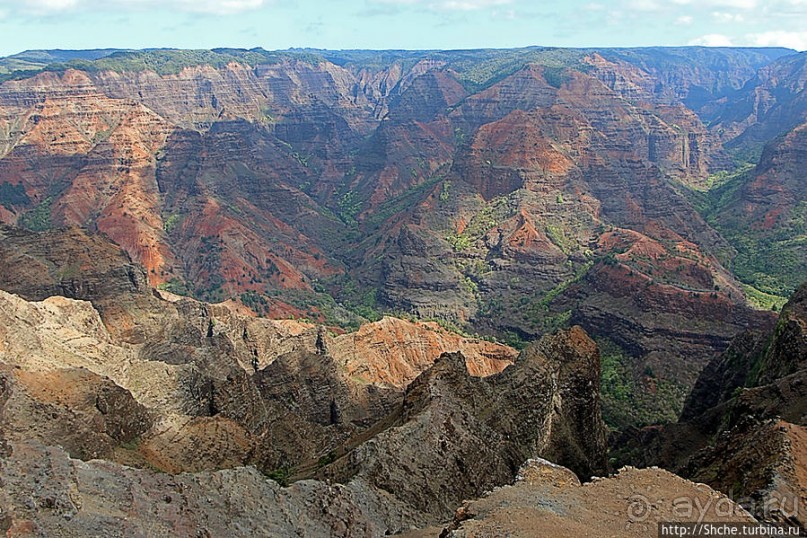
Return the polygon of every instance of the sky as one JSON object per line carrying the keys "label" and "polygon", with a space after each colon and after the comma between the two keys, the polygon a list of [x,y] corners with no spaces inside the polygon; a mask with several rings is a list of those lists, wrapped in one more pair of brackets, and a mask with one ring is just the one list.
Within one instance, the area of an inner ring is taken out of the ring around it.
{"label": "sky", "polygon": [[703,45],[710,46],[779,46],[807,50],[807,0],[568,0],[557,2],[538,0],[0,0],[0,57],[30,49],[146,48],[151,47],[190,48],[238,47],[273,50],[302,47],[333,49],[433,49],[504,48],[528,46],[610,47]]}

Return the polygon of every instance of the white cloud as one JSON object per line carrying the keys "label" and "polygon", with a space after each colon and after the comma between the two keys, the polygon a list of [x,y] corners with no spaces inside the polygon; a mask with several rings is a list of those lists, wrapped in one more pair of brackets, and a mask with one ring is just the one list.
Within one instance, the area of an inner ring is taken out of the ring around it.
{"label": "white cloud", "polygon": [[686,5],[696,5],[701,7],[712,8],[737,9],[742,10],[752,10],[758,7],[760,4],[759,0],[700,0],[696,2],[692,2],[688,0],[680,0],[675,3]]}
{"label": "white cloud", "polygon": [[429,1],[419,0],[370,0],[374,3],[403,6],[413,6],[418,5],[426,7],[433,10],[456,11],[473,11],[488,8],[498,7],[512,4],[514,0],[433,0]]}
{"label": "white cloud", "polygon": [[[625,0],[624,4],[629,8],[639,11],[668,11],[676,6],[690,6],[694,8],[709,9],[744,10],[753,10],[760,5],[760,0],[648,0]],[[799,5],[807,5],[807,0],[779,0],[783,2]]]}
{"label": "white cloud", "polygon": [[716,11],[712,13],[712,17],[719,23],[737,23],[745,21],[745,16],[741,13],[733,13],[721,11]]}
{"label": "white cloud", "polygon": [[718,47],[729,47],[733,46],[731,38],[725,35],[719,34],[706,34],[690,41],[689,45],[695,46]]}
{"label": "white cloud", "polygon": [[684,15],[686,16],[681,16],[676,19],[676,24],[679,25],[685,25],[683,26],[691,25],[694,21],[694,17],[689,15]]}
{"label": "white cloud", "polygon": [[750,42],[757,46],[770,47],[784,47],[794,49],[799,51],[803,51],[807,50],[807,31],[797,32],[792,32],[779,30],[777,31],[770,31],[754,34],[750,34],[748,38]]}
{"label": "white cloud", "polygon": [[55,10],[55,11],[73,8],[79,3],[79,0],[28,0],[21,3],[30,7],[35,10]]}
{"label": "white cloud", "polygon": [[777,11],[786,15],[807,15],[807,0],[781,0],[780,4],[777,7]]}
{"label": "white cloud", "polygon": [[187,12],[217,14],[222,15],[243,12],[258,9],[269,4],[271,0],[0,0],[0,10],[6,7],[9,12],[26,13],[45,15],[75,11],[98,11],[109,10],[155,8],[172,9]]}
{"label": "white cloud", "polygon": [[448,10],[469,11],[510,4],[513,0],[444,0],[439,2],[435,2],[432,6],[442,9]]}
{"label": "white cloud", "polygon": [[630,0],[627,4],[628,9],[636,11],[647,12],[653,12],[660,11],[664,7],[662,3],[657,0]]}
{"label": "white cloud", "polygon": [[511,20],[515,20],[519,17],[515,10],[510,9],[508,10],[494,10],[491,15],[495,18],[500,19]]}

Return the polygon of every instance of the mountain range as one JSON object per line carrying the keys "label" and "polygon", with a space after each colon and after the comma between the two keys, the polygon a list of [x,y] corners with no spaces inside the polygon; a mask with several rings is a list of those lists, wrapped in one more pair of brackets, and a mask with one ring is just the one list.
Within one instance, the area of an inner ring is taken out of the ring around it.
{"label": "mountain range", "polygon": [[[176,50],[29,51],[0,60],[0,355],[4,428],[11,478],[43,457],[85,473],[69,484],[47,469],[38,471],[54,492],[25,493],[56,504],[52,521],[18,506],[7,528],[38,520],[45,532],[68,532],[81,508],[62,499],[98,479],[164,496],[169,482],[149,472],[194,473],[183,486],[227,498],[245,481],[259,495],[283,496],[257,478],[262,473],[293,489],[285,508],[264,504],[255,511],[302,511],[335,494],[340,509],[297,533],[373,536],[442,524],[457,536],[471,536],[476,514],[498,517],[495,503],[459,517],[457,506],[521,475],[525,493],[540,482],[524,476],[545,475],[584,498],[587,489],[547,463],[525,461],[539,456],[570,469],[584,481],[618,463],[657,465],[730,493],[746,449],[728,449],[713,437],[788,428],[791,446],[801,443],[802,395],[770,396],[801,370],[803,322],[800,285],[807,280],[807,100],[807,55],[783,48],[531,49],[450,51]],[[119,520],[95,515],[80,523],[88,533],[120,532]],[[785,475],[788,495],[803,495],[799,450]],[[603,487],[608,490],[651,478],[629,469]],[[742,489],[745,496],[780,491],[767,476]],[[202,525],[161,512],[158,525]],[[132,532],[159,533],[165,530],[136,518]],[[793,451],[770,448],[772,469]],[[686,451],[675,443],[678,434],[692,437]],[[658,474],[652,479],[673,486],[676,477]],[[100,459],[114,463],[83,466],[75,461]],[[28,486],[11,479],[16,497]],[[741,421],[751,408],[758,423]]]}

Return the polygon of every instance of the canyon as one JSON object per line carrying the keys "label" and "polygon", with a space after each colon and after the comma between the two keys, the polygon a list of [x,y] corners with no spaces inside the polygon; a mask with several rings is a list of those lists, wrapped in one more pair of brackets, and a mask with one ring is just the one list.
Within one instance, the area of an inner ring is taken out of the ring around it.
{"label": "canyon", "polygon": [[[669,497],[686,495],[706,506],[724,506],[710,515],[717,521],[753,523],[754,516],[715,490],[661,470],[625,468],[608,479],[608,446],[600,399],[600,353],[597,345],[578,325],[543,337],[519,352],[504,345],[462,337],[437,325],[387,318],[341,335],[322,326],[298,321],[259,318],[236,302],[208,304],[149,287],[144,269],[109,240],[76,228],[38,233],[2,227],[4,271],[0,272],[0,298],[0,527],[10,536],[86,535],[273,536],[491,535],[504,521],[516,536],[533,536],[539,526],[549,537],[584,531],[590,518],[606,521],[596,532],[643,536],[677,513]],[[56,284],[66,256],[76,265],[69,285]],[[635,512],[636,492],[646,494],[654,513]],[[802,337],[799,318],[785,317],[779,323],[796,323],[789,338]],[[32,268],[23,278],[10,267]],[[518,518],[507,515],[518,505]]]}
{"label": "canyon", "polygon": [[[31,52],[0,60],[0,475],[0,529],[17,534],[222,535],[229,517],[243,535],[376,536],[386,534],[488,536],[516,505],[525,519],[511,522],[513,535],[525,535],[541,521],[549,535],[577,532],[586,517],[608,522],[599,532],[644,535],[670,515],[661,500],[653,519],[631,520],[625,491],[649,487],[717,498],[806,499],[803,481],[804,283],[807,279],[807,101],[807,55],[789,50],[728,48],[530,49],[461,51],[184,50]],[[736,504],[730,521],[804,521]],[[744,474],[760,450],[765,471]],[[615,501],[608,511],[594,502],[598,495]]]}

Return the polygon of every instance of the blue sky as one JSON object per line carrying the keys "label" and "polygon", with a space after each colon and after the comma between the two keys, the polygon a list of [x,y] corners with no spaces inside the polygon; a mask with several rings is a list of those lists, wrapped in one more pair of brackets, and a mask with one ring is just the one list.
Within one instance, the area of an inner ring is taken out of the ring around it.
{"label": "blue sky", "polygon": [[210,48],[219,46],[276,49],[295,47],[404,49],[442,49],[529,46],[636,46],[697,44],[715,46],[785,46],[801,50],[807,49],[807,0],[568,0],[561,2],[525,0],[0,0],[0,56],[34,48],[136,48],[155,47]]}

